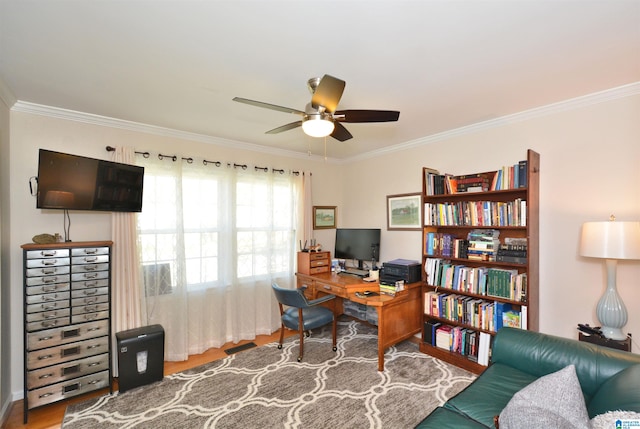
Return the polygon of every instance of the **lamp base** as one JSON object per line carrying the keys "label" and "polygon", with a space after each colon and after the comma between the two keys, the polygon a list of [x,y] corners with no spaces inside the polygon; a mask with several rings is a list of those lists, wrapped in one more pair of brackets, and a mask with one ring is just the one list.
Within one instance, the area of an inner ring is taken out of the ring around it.
{"label": "lamp base", "polygon": [[627,339],[627,335],[623,333],[621,329],[612,327],[602,326],[601,328],[602,336],[603,336],[608,339],[620,341]]}

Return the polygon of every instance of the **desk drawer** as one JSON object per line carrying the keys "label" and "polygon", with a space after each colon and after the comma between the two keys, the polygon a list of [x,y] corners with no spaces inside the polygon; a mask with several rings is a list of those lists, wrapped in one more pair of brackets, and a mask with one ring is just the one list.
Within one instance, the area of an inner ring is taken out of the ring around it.
{"label": "desk drawer", "polygon": [[326,283],[319,281],[315,281],[315,288],[317,292],[322,292],[339,296],[346,297],[346,292],[345,288],[340,286]]}

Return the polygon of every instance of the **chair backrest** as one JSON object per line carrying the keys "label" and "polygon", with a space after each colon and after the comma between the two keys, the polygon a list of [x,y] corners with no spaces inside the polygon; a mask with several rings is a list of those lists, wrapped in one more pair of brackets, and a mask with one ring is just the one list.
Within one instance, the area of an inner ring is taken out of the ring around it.
{"label": "chair backrest", "polygon": [[277,284],[273,283],[272,287],[279,303],[291,307],[304,308],[309,306],[307,301],[302,290],[298,289],[285,289],[278,286]]}

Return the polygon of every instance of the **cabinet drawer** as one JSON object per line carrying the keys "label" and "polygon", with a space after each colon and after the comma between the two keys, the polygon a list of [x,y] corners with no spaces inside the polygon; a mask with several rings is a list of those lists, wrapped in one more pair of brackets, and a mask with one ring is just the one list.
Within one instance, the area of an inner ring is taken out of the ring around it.
{"label": "cabinet drawer", "polygon": [[109,334],[109,325],[108,321],[98,321],[89,323],[42,331],[27,334],[27,350],[35,350],[62,344],[66,344],[77,341],[101,336]]}
{"label": "cabinet drawer", "polygon": [[75,379],[44,387],[39,389],[35,389],[28,392],[28,404],[30,409],[85,393],[104,388],[109,387],[109,371],[102,371],[102,372],[85,376]]}
{"label": "cabinet drawer", "polygon": [[109,271],[109,263],[101,263],[99,264],[81,264],[72,266],[72,273],[83,273],[101,271]]}
{"label": "cabinet drawer", "polygon": [[69,257],[69,249],[43,249],[41,250],[32,250],[26,251],[26,260],[33,259],[46,258]]}
{"label": "cabinet drawer", "polygon": [[103,264],[109,262],[109,254],[96,254],[94,255],[76,256],[72,257],[73,266],[74,265],[97,264]]}
{"label": "cabinet drawer", "polygon": [[328,259],[317,259],[319,260],[314,260],[310,261],[310,267],[324,267],[329,265],[329,263]]}
{"label": "cabinet drawer", "polygon": [[69,307],[69,302],[65,300],[66,301],[57,301],[41,303],[27,305],[27,313],[33,313],[45,311],[64,309]]}
{"label": "cabinet drawer", "polygon": [[327,252],[309,252],[309,259],[312,265],[314,261],[318,261],[320,260],[324,261],[328,261],[329,257],[329,253]]}
{"label": "cabinet drawer", "polygon": [[61,317],[50,319],[45,319],[40,321],[30,322],[26,323],[26,328],[27,332],[32,332],[45,329],[53,328],[61,326],[66,326],[70,324],[70,319],[67,315],[67,317]]}
{"label": "cabinet drawer", "polygon": [[27,369],[32,370],[71,361],[78,359],[108,352],[108,336],[76,342],[70,344],[66,344],[39,350],[28,352],[27,357]]}
{"label": "cabinet drawer", "polygon": [[36,295],[27,295],[25,298],[27,305],[57,301],[63,301],[68,300],[70,296],[70,292],[64,291],[65,292],[60,292],[44,294]]}
{"label": "cabinet drawer", "polygon": [[27,322],[35,322],[45,320],[50,320],[58,318],[63,317],[69,316],[71,312],[68,307],[64,308],[53,310],[37,312],[27,313],[25,317]]}
{"label": "cabinet drawer", "polygon": [[27,259],[25,262],[27,269],[35,268],[52,267],[69,265],[70,261],[69,257],[53,257],[46,259]]}
{"label": "cabinet drawer", "polygon": [[315,288],[317,292],[322,292],[335,295],[344,297],[346,296],[346,292],[344,287],[339,286],[321,282],[322,281],[315,281]]}
{"label": "cabinet drawer", "polygon": [[103,279],[107,279],[109,276],[109,271],[98,271],[94,272],[74,273],[71,276],[72,282],[81,281],[94,280]]}
{"label": "cabinet drawer", "polygon": [[27,286],[25,291],[27,295],[31,296],[32,295],[37,295],[49,293],[60,292],[68,291],[70,289],[70,285],[67,281],[67,283],[58,283],[41,285],[33,286]]}
{"label": "cabinet drawer", "polygon": [[314,267],[309,269],[309,274],[313,275],[314,274],[318,274],[322,273],[329,272],[330,267],[328,266],[320,266],[318,267]]}
{"label": "cabinet drawer", "polygon": [[109,291],[109,287],[103,287],[101,288],[94,288],[75,290],[71,291],[71,296],[73,299],[94,296],[103,295],[107,295]]}
{"label": "cabinet drawer", "polygon": [[96,320],[107,319],[109,316],[109,311],[92,312],[78,315],[72,317],[71,323],[79,323],[88,322]]}
{"label": "cabinet drawer", "polygon": [[105,287],[109,285],[109,283],[108,279],[100,279],[96,280],[92,280],[80,281],[73,282],[72,287],[73,291],[74,290],[89,288]]}
{"label": "cabinet drawer", "polygon": [[95,255],[109,255],[109,247],[88,247],[86,248],[75,248],[71,249],[71,255],[74,257],[78,256]]}
{"label": "cabinet drawer", "polygon": [[71,310],[72,315],[76,315],[96,312],[109,310],[109,303],[103,303],[99,304],[92,304],[80,306],[73,307]]}
{"label": "cabinet drawer", "polygon": [[32,389],[56,383],[78,377],[109,369],[109,363],[108,352],[100,355],[94,356],[35,370],[29,371],[27,375],[27,389]]}
{"label": "cabinet drawer", "polygon": [[71,305],[73,309],[76,307],[90,305],[102,303],[108,303],[108,295],[98,295],[96,296],[78,298],[72,299]]}
{"label": "cabinet drawer", "polygon": [[29,268],[24,271],[27,277],[55,276],[69,274],[71,268],[67,265],[53,266],[46,266],[34,268]]}
{"label": "cabinet drawer", "polygon": [[46,284],[52,284],[70,282],[70,274],[62,274],[64,275],[59,275],[39,277],[29,277],[25,279],[26,286],[34,286]]}

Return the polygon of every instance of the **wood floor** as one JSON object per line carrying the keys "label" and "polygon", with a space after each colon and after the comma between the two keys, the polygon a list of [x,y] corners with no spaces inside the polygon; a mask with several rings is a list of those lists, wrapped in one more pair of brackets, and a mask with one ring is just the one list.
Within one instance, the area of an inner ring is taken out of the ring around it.
{"label": "wood floor", "polygon": [[[23,401],[21,400],[12,404],[11,410],[7,419],[2,426],[3,429],[23,428],[36,429],[60,429],[66,408],[70,404],[84,401],[92,397],[99,396],[108,393],[108,388],[104,390],[93,392],[74,398],[38,408],[30,411],[28,417],[28,424],[23,424]],[[191,355],[187,361],[179,362],[165,362],[164,369],[164,374],[167,375],[186,370],[227,356],[224,350],[233,347],[250,342],[251,341],[242,341],[237,344],[229,343],[220,348],[210,349],[199,355]],[[279,339],[279,331],[269,336],[265,335],[257,337],[253,342],[260,346]],[[286,330],[285,337],[296,335],[295,331]],[[114,390],[117,390],[117,380],[114,386]]]}

